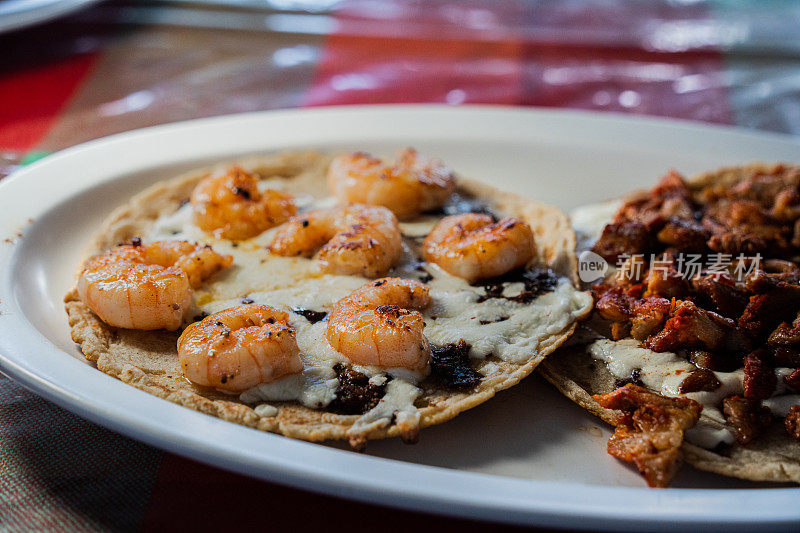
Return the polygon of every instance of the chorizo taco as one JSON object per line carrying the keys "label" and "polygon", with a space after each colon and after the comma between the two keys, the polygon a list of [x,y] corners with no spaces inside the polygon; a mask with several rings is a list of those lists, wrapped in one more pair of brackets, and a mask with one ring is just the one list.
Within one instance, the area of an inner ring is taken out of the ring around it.
{"label": "chorizo taco", "polygon": [[800,280],[800,166],[755,164],[705,173],[687,181],[672,171],[652,190],[630,196],[623,201],[581,208],[572,219],[588,251],[581,252],[588,261],[599,255],[610,264],[610,272],[590,286],[595,300],[592,316],[582,324],[570,345],[550,356],[539,372],[576,403],[617,427],[607,449],[614,456],[635,464],[651,486],[667,486],[681,458],[697,468],[743,479],[800,483]]}

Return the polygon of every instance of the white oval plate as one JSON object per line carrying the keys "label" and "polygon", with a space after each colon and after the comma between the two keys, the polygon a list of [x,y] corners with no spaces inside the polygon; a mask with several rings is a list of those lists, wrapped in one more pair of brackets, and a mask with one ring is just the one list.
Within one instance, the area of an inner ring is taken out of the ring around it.
{"label": "white oval plate", "polygon": [[441,157],[461,173],[568,209],[650,185],[670,167],[686,173],[755,160],[798,160],[800,143],[792,138],[680,122],[566,111],[490,107],[372,106],[258,113],[192,121],[135,131],[87,143],[45,158],[0,183],[0,369],[32,390],[86,418],[152,445],[241,473],[312,490],[365,501],[446,514],[526,524],[615,529],[670,529],[683,523],[730,531],[796,525],[800,519],[799,488],[767,488],[685,469],[671,490],[647,490],[636,473],[604,453],[608,429],[535,377],[446,424],[423,431],[420,445],[404,446],[395,439],[370,443],[367,455],[337,447],[303,443],[224,422],[153,397],[101,373],[86,363],[70,338],[62,303],[90,234],[113,208],[151,183],[195,166],[243,154],[291,148],[360,149],[384,153],[409,144]]}

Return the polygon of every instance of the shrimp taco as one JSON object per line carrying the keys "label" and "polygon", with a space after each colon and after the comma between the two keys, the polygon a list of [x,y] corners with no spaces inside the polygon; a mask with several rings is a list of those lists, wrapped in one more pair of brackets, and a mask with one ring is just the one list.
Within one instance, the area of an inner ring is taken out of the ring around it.
{"label": "shrimp taco", "polygon": [[607,446],[611,455],[635,464],[651,486],[667,486],[681,458],[700,469],[749,480],[800,482],[800,265],[800,166],[754,164],[707,173],[688,181],[672,171],[650,192],[633,195],[625,201],[582,208],[572,215],[575,227],[593,251],[618,269],[593,285],[594,313],[581,327],[572,344],[549,358],[539,371],[571,399],[618,428]]}
{"label": "shrimp taco", "polygon": [[575,239],[566,216],[557,209],[457,177],[441,162],[407,149],[391,163],[358,152],[333,158],[316,152],[292,152],[252,158],[192,172],[152,186],[115,211],[93,238],[89,255],[65,301],[74,339],[98,369],[142,390],[187,407],[234,422],[304,440],[347,439],[355,448],[372,439],[398,435],[411,443],[421,428],[444,422],[520,381],[573,332],[577,321],[591,310],[592,296],[575,288]]}

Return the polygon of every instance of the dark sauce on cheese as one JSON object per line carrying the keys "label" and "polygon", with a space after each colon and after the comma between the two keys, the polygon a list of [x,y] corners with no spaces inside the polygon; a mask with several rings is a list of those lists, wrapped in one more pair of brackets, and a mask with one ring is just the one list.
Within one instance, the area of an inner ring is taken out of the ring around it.
{"label": "dark sauce on cheese", "polygon": [[[479,281],[476,285],[481,286],[485,289],[485,294],[478,298],[478,303],[495,298],[501,298],[522,303],[529,303],[542,294],[554,290],[558,283],[559,278],[551,269],[539,269],[527,270],[519,269],[498,277]],[[508,285],[513,283],[523,283],[523,289],[520,293],[512,296],[506,296],[504,292]]]}
{"label": "dark sauce on cheese", "polygon": [[363,414],[375,407],[386,393],[386,384],[391,378],[387,376],[387,381],[379,385],[371,383],[366,375],[338,362],[333,368],[339,381],[339,383],[334,400],[327,407],[332,411],[343,414]]}
{"label": "dark sauce on cheese", "polygon": [[491,216],[494,221],[500,220],[497,216],[491,209],[488,203],[482,199],[461,193],[456,192],[452,194],[445,204],[438,210],[432,214],[455,215],[469,213],[487,214]]}
{"label": "dark sauce on cheese", "polygon": [[440,347],[432,346],[430,363],[431,371],[430,377],[436,385],[446,390],[463,391],[472,389],[478,386],[481,380],[482,376],[470,366],[470,360],[469,355],[470,345],[463,340],[449,344]]}
{"label": "dark sauce on cheese", "polygon": [[296,307],[293,307],[292,310],[295,313],[302,316],[308,320],[312,325],[322,320],[327,316],[327,312],[319,311]]}

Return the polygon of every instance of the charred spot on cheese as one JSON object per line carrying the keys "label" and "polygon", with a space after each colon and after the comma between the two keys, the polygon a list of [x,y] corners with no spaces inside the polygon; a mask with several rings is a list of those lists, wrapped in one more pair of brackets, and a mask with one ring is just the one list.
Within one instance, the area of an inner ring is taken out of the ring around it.
{"label": "charred spot on cheese", "polygon": [[431,281],[433,277],[425,268],[423,262],[418,262],[415,267],[415,272],[419,273],[418,280],[422,283],[427,283]]}
{"label": "charred spot on cheese", "polygon": [[327,406],[330,410],[343,414],[364,414],[377,406],[381,399],[385,395],[387,380],[380,384],[371,382],[369,377],[364,374],[342,364],[338,362],[333,368],[339,381],[339,385],[336,391],[334,400]]}
{"label": "charred spot on cheese", "polygon": [[322,320],[327,316],[327,312],[308,309],[296,307],[290,308],[294,313],[302,316],[308,320],[312,325]]}
{"label": "charred spot on cheese", "polygon": [[499,218],[491,209],[487,202],[479,198],[463,193],[453,193],[438,211],[431,212],[434,214],[455,215],[469,213],[487,214],[496,222]]}
{"label": "charred spot on cheese", "polygon": [[[390,270],[389,276],[397,275],[400,277],[409,276],[423,283],[428,283],[433,280],[434,276],[425,268],[426,263],[414,252],[414,256],[407,265],[401,265]],[[419,239],[415,246],[420,246],[424,236],[422,237],[405,237],[408,239],[415,240]]]}
{"label": "charred spot on cheese", "polygon": [[[479,281],[477,284],[484,287],[485,295],[479,296],[477,301],[481,302],[495,298],[502,298],[521,303],[528,303],[543,293],[551,291],[556,288],[559,278],[551,269],[536,269],[530,270],[518,269],[498,277]],[[511,283],[523,283],[523,289],[519,294],[511,295],[505,295],[505,291]]]}
{"label": "charred spot on cheese", "polygon": [[248,297],[244,297],[243,299],[242,297],[241,303],[245,305],[253,304],[254,302],[254,300],[252,298]]}
{"label": "charred spot on cheese", "polygon": [[508,320],[511,317],[504,315],[503,316],[499,316],[493,319],[483,319],[479,320],[480,325],[484,325],[501,322]]}
{"label": "charred spot on cheese", "polygon": [[629,378],[615,380],[615,388],[619,388],[624,386],[628,384],[632,384],[638,386],[645,386],[641,379],[641,368],[634,368],[631,373]]}
{"label": "charred spot on cheese", "polygon": [[[427,283],[434,278],[429,271],[425,270],[425,264],[421,258],[417,257],[412,263],[414,267],[414,273],[417,277],[420,283]],[[425,239],[422,236],[421,239]]]}
{"label": "charred spot on cheese", "polygon": [[457,343],[448,344],[440,347],[432,346],[430,363],[431,371],[430,377],[437,385],[446,390],[462,391],[472,389],[479,385],[482,376],[471,367],[469,355],[470,345],[462,340]]}

